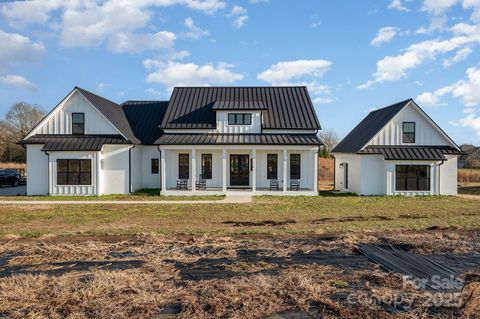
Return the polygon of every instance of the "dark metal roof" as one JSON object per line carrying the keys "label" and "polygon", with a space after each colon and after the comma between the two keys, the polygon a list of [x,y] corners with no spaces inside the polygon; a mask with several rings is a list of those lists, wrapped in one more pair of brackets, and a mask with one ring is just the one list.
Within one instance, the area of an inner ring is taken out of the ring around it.
{"label": "dark metal roof", "polygon": [[154,144],[167,145],[238,145],[255,145],[259,144],[278,145],[321,145],[323,144],[317,136],[313,134],[307,134],[303,135],[297,134],[163,134]]}
{"label": "dark metal roof", "polygon": [[216,114],[211,110],[216,100],[254,101],[260,101],[268,107],[263,113],[263,129],[321,129],[306,87],[178,87],[173,90],[166,114],[162,122],[161,128],[180,129],[194,128],[199,129],[212,129],[216,127]]}
{"label": "dark metal roof", "polygon": [[153,144],[160,136],[162,132],[159,127],[164,116],[168,105],[168,101],[127,101],[121,104],[125,114],[136,137],[140,140],[142,144],[149,145]]}
{"label": "dark metal roof", "polygon": [[20,144],[44,144],[42,150],[47,151],[100,151],[105,144],[132,144],[131,141],[126,140],[120,135],[54,135],[38,134],[20,142]]}
{"label": "dark metal roof", "polygon": [[463,153],[454,148],[449,146],[369,146],[358,152],[358,154],[380,154],[384,156],[385,160],[446,160],[444,154],[451,155],[459,155]]}
{"label": "dark metal roof", "polygon": [[95,107],[122,133],[126,138],[134,143],[141,143],[135,136],[131,128],[126,116],[123,111],[120,105],[88,91],[78,87],[75,88]]}
{"label": "dark metal roof", "polygon": [[212,110],[266,110],[268,109],[262,101],[254,100],[217,100],[213,103]]}
{"label": "dark metal roof", "polygon": [[332,152],[345,153],[356,153],[362,149],[384,126],[410,102],[414,100],[410,99],[373,111],[370,113],[334,148]]}

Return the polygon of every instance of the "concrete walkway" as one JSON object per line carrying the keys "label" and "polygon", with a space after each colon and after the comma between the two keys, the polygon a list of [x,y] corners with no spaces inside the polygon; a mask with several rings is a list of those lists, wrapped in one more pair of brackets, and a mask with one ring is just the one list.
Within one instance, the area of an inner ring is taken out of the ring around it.
{"label": "concrete walkway", "polygon": [[95,204],[95,205],[102,204],[122,205],[155,204],[227,204],[231,204],[252,203],[252,195],[227,195],[224,199],[220,200],[0,200],[0,205],[55,205],[62,204],[60,205]]}

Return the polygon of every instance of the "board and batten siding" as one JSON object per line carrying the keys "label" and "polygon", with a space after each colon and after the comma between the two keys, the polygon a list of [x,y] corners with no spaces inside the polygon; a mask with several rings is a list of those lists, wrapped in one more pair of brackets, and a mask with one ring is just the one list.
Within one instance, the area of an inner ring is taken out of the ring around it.
{"label": "board and batten siding", "polygon": [[[261,124],[262,126],[261,112],[259,111],[217,111],[216,113],[217,129],[217,133],[234,133],[238,134],[249,133],[261,133]],[[228,113],[248,113],[252,114],[252,125],[228,125]]]}
{"label": "board and batten siding", "polygon": [[120,134],[118,130],[83,96],[79,92],[74,91],[71,96],[64,101],[62,106],[61,105],[45,118],[45,120],[33,131],[28,135],[41,134],[71,134],[72,113],[85,113],[85,134]]}
{"label": "board and batten siding", "polygon": [[[419,110],[410,102],[407,106],[400,111],[383,129],[376,134],[368,144],[369,145],[429,145],[433,146],[444,145],[450,145],[451,143],[447,138],[440,133],[436,126],[429,121],[423,113]],[[404,144],[402,141],[402,128],[403,122],[415,122],[415,143]]]}
{"label": "board and batten siding", "polygon": [[48,157],[46,153],[42,151],[43,145],[27,145],[26,148],[27,163],[27,167],[26,172],[28,177],[27,190],[27,195],[47,195],[49,191],[48,188]]}

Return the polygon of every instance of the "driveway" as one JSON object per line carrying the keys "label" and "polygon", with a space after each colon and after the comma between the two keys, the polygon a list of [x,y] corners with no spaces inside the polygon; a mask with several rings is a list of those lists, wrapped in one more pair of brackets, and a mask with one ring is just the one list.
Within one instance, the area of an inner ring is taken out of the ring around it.
{"label": "driveway", "polygon": [[0,196],[9,196],[22,195],[26,195],[26,186],[24,185],[22,186],[13,187],[9,186],[0,186]]}

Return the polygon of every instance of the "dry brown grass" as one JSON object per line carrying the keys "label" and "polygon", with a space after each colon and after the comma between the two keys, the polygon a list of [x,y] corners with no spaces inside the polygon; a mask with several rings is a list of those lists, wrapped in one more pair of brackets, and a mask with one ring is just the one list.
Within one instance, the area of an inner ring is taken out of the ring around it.
{"label": "dry brown grass", "polygon": [[458,172],[458,182],[462,184],[475,183],[480,183],[480,169],[459,169]]}
{"label": "dry brown grass", "polygon": [[[353,253],[357,243],[389,242],[399,244],[409,242],[411,252],[436,252],[447,251],[469,253],[478,252],[478,238],[475,232],[438,231],[434,232],[376,233],[348,233],[329,236],[245,237],[209,237],[143,235],[117,238],[107,237],[54,237],[39,239],[13,239],[0,242],[0,258],[11,256],[0,270],[0,295],[0,315],[16,318],[162,318],[167,309],[175,309],[173,317],[184,318],[259,318],[290,309],[302,310],[315,318],[407,318],[430,317],[446,318],[459,317],[475,318],[480,308],[478,275],[474,275],[462,294],[462,308],[434,307],[417,303],[411,310],[392,312],[387,301],[390,296],[403,293],[413,294],[417,301],[425,301],[425,293],[402,287],[401,275],[387,274],[376,267],[369,269],[349,269],[348,267],[299,262],[281,265],[270,262],[268,258],[287,258],[296,253],[309,253],[317,251]],[[368,305],[351,305],[341,296],[364,294],[386,302]],[[222,269],[234,275],[200,280],[188,275],[200,271],[211,271],[223,275]],[[139,260],[144,263],[122,270],[109,269],[108,264]],[[222,263],[203,269],[200,262],[206,260],[238,260],[223,267]],[[47,273],[55,268],[51,262],[67,261],[69,270],[63,273]],[[75,266],[86,261],[100,261],[108,263],[79,270]],[[22,266],[25,273],[4,276],[1,271]],[[262,261],[238,258],[249,251],[253,251]],[[43,268],[44,274],[30,273]]]}
{"label": "dry brown grass", "polygon": [[21,169],[25,170],[26,168],[26,164],[24,163],[5,162],[0,162],[0,169]]}

